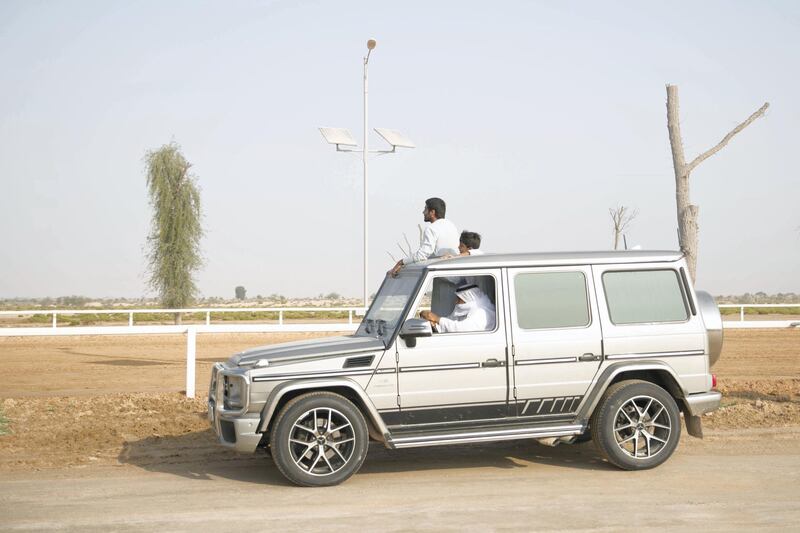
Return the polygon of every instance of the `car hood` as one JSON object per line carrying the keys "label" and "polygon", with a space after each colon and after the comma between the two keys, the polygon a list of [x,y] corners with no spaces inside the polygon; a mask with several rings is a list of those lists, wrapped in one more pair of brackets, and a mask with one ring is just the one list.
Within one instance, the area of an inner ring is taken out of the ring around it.
{"label": "car hood", "polygon": [[270,364],[281,363],[287,363],[302,360],[316,359],[337,356],[344,354],[355,353],[370,351],[385,350],[385,345],[381,339],[373,337],[338,336],[325,338],[268,345],[252,348],[236,354],[231,358],[230,363],[236,366],[249,366],[260,360],[268,360]]}

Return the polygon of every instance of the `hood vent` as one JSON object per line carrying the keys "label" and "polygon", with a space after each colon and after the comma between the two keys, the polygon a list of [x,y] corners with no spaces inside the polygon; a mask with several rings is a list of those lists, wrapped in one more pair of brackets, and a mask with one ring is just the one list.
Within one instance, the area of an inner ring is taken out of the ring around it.
{"label": "hood vent", "polygon": [[368,355],[366,356],[351,357],[345,360],[343,368],[347,368],[364,367],[371,365],[375,355]]}

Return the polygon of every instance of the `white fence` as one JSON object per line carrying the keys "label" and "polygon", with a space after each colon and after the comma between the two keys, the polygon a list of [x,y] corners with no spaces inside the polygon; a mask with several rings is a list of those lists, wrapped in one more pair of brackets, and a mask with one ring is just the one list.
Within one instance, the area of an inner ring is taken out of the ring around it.
{"label": "white fence", "polygon": [[725,316],[723,314],[723,327],[732,329],[745,328],[777,328],[796,327],[800,326],[800,320],[745,320],[745,308],[796,308],[800,310],[800,304],[720,304],[717,306],[721,309],[728,308],[739,309],[739,321],[724,320]]}
{"label": "white fence", "polygon": [[[21,336],[125,335],[186,334],[186,396],[191,398],[195,397],[196,334],[227,333],[306,332],[336,332],[353,331],[358,328],[353,318],[364,314],[364,307],[338,307],[328,308],[304,307],[285,308],[229,308],[104,310],[38,310],[0,311],[0,316],[11,316],[52,315],[52,325],[48,327],[0,327],[0,337]],[[740,320],[723,320],[724,328],[783,328],[800,326],[800,320],[783,320],[779,321],[745,320],[744,308],[790,308],[795,307],[800,308],[800,304],[720,304],[720,308],[740,308]],[[57,316],[80,314],[127,314],[128,326],[58,326]],[[205,313],[205,325],[135,325],[134,318],[135,314],[160,314],[173,315],[177,313]],[[235,312],[278,312],[278,324],[211,324],[211,314]],[[348,312],[347,322],[318,323],[284,323],[284,312],[342,312]]]}
{"label": "white fence", "polygon": [[263,312],[276,313],[278,318],[278,324],[283,326],[284,313],[299,312],[348,312],[348,323],[352,325],[354,316],[363,315],[365,311],[363,307],[307,307],[237,308],[204,308],[182,309],[130,309],[66,310],[28,310],[0,311],[0,316],[32,316],[37,315],[52,316],[52,328],[58,328],[58,316],[73,315],[128,315],[128,326],[135,326],[134,318],[136,314],[156,314],[173,315],[177,313],[186,314],[205,314],[205,324],[210,326],[212,313],[217,314],[248,312]]}

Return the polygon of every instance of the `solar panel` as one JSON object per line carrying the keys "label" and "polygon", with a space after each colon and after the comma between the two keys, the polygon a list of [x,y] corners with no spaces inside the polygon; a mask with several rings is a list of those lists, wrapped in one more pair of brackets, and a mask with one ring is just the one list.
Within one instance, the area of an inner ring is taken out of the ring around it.
{"label": "solar panel", "polygon": [[327,142],[331,144],[350,146],[357,146],[357,143],[349,131],[345,128],[320,127],[319,130]]}
{"label": "solar panel", "polygon": [[390,144],[393,146],[411,148],[415,148],[415,144],[403,134],[398,131],[384,128],[375,128],[375,131]]}

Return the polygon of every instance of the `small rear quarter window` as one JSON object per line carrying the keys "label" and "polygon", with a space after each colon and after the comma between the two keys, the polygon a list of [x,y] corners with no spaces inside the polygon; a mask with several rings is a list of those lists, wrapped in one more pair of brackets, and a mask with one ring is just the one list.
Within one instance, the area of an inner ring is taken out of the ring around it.
{"label": "small rear quarter window", "polygon": [[605,272],[602,277],[611,321],[615,324],[628,324],[684,321],[688,319],[688,313],[677,271],[664,269],[662,270],[628,271]]}

